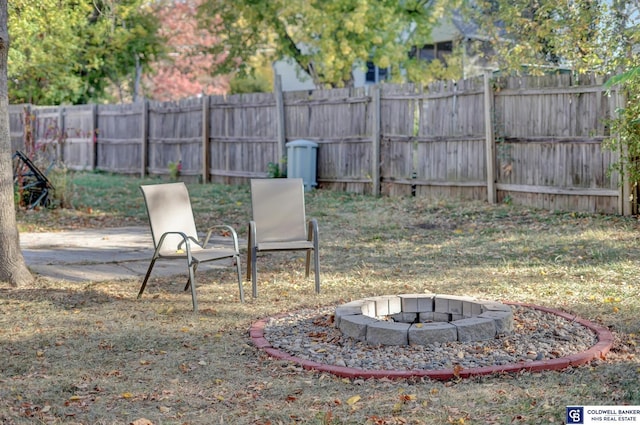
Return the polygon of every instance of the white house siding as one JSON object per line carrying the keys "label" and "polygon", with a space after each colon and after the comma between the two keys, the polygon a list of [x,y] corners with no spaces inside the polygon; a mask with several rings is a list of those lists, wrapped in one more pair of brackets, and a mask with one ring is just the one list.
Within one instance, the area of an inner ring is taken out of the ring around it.
{"label": "white house siding", "polygon": [[[316,88],[310,76],[304,71],[292,60],[281,60],[275,62],[273,65],[274,74],[281,76],[282,90],[285,91],[312,90]],[[432,31],[432,44],[450,41],[455,45],[462,42],[466,42],[466,38],[470,36],[462,33],[466,30],[462,29],[450,19],[445,19]],[[483,69],[487,65],[480,61],[480,63],[474,58],[468,56],[465,51],[464,66],[465,78],[482,73]],[[359,66],[354,66],[352,73],[354,87],[363,87],[372,83],[366,81],[366,68]]]}

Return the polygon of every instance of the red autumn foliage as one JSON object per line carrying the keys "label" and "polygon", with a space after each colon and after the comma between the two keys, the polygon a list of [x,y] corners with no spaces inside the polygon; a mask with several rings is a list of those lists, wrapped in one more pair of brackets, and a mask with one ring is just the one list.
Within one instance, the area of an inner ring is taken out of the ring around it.
{"label": "red autumn foliage", "polygon": [[216,38],[207,31],[199,28],[196,17],[197,5],[200,1],[178,2],[169,1],[163,3],[158,9],[158,18],[161,22],[161,35],[166,37],[170,52],[168,58],[153,65],[153,74],[147,77],[145,83],[147,90],[148,96],[155,100],[162,101],[176,100],[199,95],[214,95],[227,93],[229,88],[229,78],[225,76],[213,76],[212,71],[220,60],[204,51],[217,42]]}

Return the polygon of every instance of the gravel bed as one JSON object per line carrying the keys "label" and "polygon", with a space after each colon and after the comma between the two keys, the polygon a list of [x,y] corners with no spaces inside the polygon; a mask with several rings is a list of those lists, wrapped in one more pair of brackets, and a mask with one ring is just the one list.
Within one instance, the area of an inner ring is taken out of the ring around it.
{"label": "gravel bed", "polygon": [[468,368],[503,365],[521,362],[559,358],[585,351],[597,342],[597,335],[588,328],[554,314],[522,306],[511,306],[514,314],[514,333],[501,335],[491,340],[464,343],[456,342],[428,345],[384,346],[372,345],[345,336],[334,326],[333,319],[334,307],[294,312],[281,317],[269,319],[264,329],[264,336],[272,347],[299,358],[323,364],[349,367],[364,370],[439,370],[457,367]]}

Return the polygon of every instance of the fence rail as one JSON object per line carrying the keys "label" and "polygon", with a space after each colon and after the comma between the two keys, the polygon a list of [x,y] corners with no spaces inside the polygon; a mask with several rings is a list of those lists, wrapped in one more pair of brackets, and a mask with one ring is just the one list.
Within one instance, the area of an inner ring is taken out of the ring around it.
{"label": "fence rail", "polygon": [[[229,184],[245,184],[249,178],[268,177],[269,163],[283,165],[288,142],[303,138],[317,143],[317,183],[324,188],[362,193],[433,198],[459,198],[515,203],[556,210],[633,214],[637,207],[629,199],[630,185],[610,169],[618,156],[602,149],[602,141],[609,137],[607,123],[623,100],[616,90],[607,92],[594,76],[575,80],[568,76],[492,78],[485,77],[453,82],[437,82],[427,87],[385,84],[364,89],[338,89],[282,93],[277,83],[275,93],[211,96],[172,102],[147,101],[120,105],[89,105],[54,107],[10,105],[10,124],[12,148],[23,150],[30,136],[38,146],[60,142],[55,153],[70,169],[146,175],[167,175],[171,163],[181,162],[182,177]],[[36,117],[26,125],[27,116]]]}

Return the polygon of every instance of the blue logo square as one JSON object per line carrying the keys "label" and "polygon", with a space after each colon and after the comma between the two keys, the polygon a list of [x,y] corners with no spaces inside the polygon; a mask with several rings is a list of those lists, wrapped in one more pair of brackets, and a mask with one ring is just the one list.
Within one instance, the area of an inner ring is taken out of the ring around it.
{"label": "blue logo square", "polygon": [[566,409],[566,425],[580,424],[584,424],[584,408],[581,406],[567,406]]}

